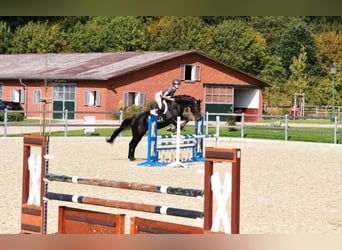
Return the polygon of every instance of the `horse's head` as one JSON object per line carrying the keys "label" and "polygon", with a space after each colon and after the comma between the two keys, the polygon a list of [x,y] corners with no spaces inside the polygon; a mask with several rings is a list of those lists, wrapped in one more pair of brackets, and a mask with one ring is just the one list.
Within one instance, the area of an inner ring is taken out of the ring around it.
{"label": "horse's head", "polygon": [[191,106],[190,107],[191,112],[194,116],[196,120],[197,121],[201,119],[201,100],[199,99],[197,100],[195,100],[193,105]]}

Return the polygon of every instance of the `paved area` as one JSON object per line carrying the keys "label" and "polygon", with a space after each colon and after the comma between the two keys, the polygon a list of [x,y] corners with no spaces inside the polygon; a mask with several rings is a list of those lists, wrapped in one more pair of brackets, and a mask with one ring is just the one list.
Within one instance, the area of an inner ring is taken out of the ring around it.
{"label": "paved area", "polygon": [[[10,135],[13,134],[36,133],[38,132],[43,133],[44,130],[47,133],[55,131],[69,131],[73,130],[88,129],[90,130],[95,127],[90,124],[84,124],[84,120],[68,120],[66,124],[62,119],[61,121],[47,122],[44,128],[43,124],[36,123],[28,124],[19,124],[17,125],[9,124],[6,129],[3,124],[0,128],[0,135],[4,137],[4,134]],[[115,127],[119,126],[119,120],[96,120],[96,128]]]}

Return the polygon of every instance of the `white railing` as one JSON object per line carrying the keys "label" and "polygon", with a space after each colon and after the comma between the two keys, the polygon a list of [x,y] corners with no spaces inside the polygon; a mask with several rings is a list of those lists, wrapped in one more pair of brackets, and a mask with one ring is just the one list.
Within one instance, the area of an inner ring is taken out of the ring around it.
{"label": "white railing", "polygon": [[[10,134],[22,134],[35,132],[39,132],[42,134],[46,134],[52,131],[60,131],[64,130],[64,136],[68,137],[71,130],[78,130],[83,129],[85,134],[94,128],[114,128],[119,126],[126,115],[127,116],[133,115],[137,113],[118,111],[120,112],[107,112],[106,114],[117,117],[116,119],[106,120],[98,120],[91,122],[87,122],[83,119],[67,119],[70,113],[67,109],[63,112],[62,119],[52,121],[48,120],[43,121],[39,120],[31,123],[23,122],[8,122],[8,112],[21,112],[19,111],[11,111],[5,110],[0,112],[3,112],[4,121],[0,123],[0,127],[3,127],[3,134],[0,130],[0,136],[6,137]],[[205,133],[208,134],[208,128],[211,123],[208,118],[210,116],[214,117],[219,116],[221,121],[219,124],[220,128],[240,130],[240,137],[245,139],[245,131],[253,127],[258,129],[283,131],[284,135],[283,139],[286,141],[290,139],[289,131],[302,130],[303,133],[309,133],[315,129],[293,128],[299,126],[299,125],[293,121],[304,118],[287,115],[261,115],[263,116],[244,114],[212,113],[206,113]],[[342,123],[342,119],[336,115],[333,119],[329,118],[325,119],[321,118],[318,120],[329,120],[324,124],[321,123],[299,124],[303,127],[316,127],[316,130],[322,129],[322,127],[327,127],[332,128],[333,138],[331,142],[335,144],[342,143],[342,139],[339,140],[338,135],[341,135]],[[257,120],[261,120],[264,122],[246,122],[246,118]],[[84,117],[96,116],[97,112],[93,112],[88,116],[88,114],[83,112]],[[233,125],[228,121],[233,120]]]}

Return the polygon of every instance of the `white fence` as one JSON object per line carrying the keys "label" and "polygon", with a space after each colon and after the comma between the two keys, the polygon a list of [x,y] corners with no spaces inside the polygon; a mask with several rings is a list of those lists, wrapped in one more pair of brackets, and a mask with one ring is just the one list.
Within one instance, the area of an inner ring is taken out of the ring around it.
{"label": "white fence", "polygon": [[[329,137],[329,142],[336,144],[338,143],[342,143],[342,124],[341,126],[342,119],[336,115],[332,120],[331,117],[325,119],[321,118],[318,120],[327,120],[323,125],[321,121],[316,123],[313,122],[300,124],[301,128],[292,128],[299,126],[294,122],[298,119],[304,119],[301,117],[294,117],[287,114],[283,116],[269,115],[263,115],[257,119],[264,121],[255,123],[245,122],[245,117],[255,117],[255,115],[241,114],[213,113],[207,113],[205,117],[212,116],[220,116],[220,125],[221,129],[234,129],[239,131],[241,139],[246,137],[246,131],[252,128],[260,130],[264,130],[273,131],[277,130],[283,132],[283,140],[287,141],[287,140],[291,139],[291,132],[295,131],[305,133],[316,133],[321,131]],[[64,136],[67,137],[72,130],[83,130],[85,134],[96,134],[96,128],[115,128],[119,126],[124,117],[136,114],[135,113],[115,112],[107,113],[118,119],[110,120],[95,120],[96,113],[92,112],[89,116],[85,113],[84,119],[79,120],[68,119],[68,112],[66,109],[63,113],[63,119],[53,121],[49,120],[42,122],[42,120],[30,123],[25,122],[8,122],[7,117],[7,111],[0,111],[0,112],[4,112],[4,121],[0,123],[0,125],[3,129],[3,133],[0,133],[4,137],[15,134],[22,134],[36,132],[40,132],[43,134],[53,131],[64,131]],[[208,127],[213,126],[206,118],[206,135],[208,132]],[[331,128],[328,132],[323,130],[322,128]],[[309,129],[305,129],[305,127],[312,127]],[[85,119],[87,117],[91,117],[91,119]],[[229,123],[233,120],[234,124]]]}

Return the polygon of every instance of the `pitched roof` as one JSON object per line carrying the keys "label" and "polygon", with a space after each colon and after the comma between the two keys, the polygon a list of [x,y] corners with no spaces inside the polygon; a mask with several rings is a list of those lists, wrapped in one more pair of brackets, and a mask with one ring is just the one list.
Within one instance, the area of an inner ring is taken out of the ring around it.
{"label": "pitched roof", "polygon": [[183,55],[189,53],[193,53],[190,51],[176,51],[172,52],[128,52],[106,53],[72,53],[50,54],[13,54],[0,55],[0,79],[52,79],[85,80],[106,80],[129,72],[138,70],[149,65]]}
{"label": "pitched roof", "polygon": [[36,79],[69,80],[106,80],[135,71],[143,69],[156,63],[189,54],[195,53],[224,65],[233,70],[246,75],[258,81],[258,83],[267,86],[271,86],[272,84],[245,73],[235,68],[204,55],[190,50],[183,51],[173,51],[169,52],[163,51],[131,52],[88,53],[31,54],[0,54],[0,79],[21,79],[32,80]]}

